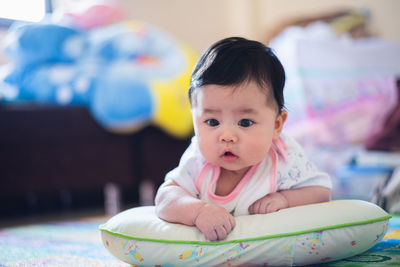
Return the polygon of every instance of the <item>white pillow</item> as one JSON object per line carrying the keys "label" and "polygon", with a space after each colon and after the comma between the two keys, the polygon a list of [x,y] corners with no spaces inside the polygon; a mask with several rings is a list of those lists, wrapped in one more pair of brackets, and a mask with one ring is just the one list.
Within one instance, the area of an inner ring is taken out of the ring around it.
{"label": "white pillow", "polygon": [[296,207],[281,210],[277,212],[263,215],[249,215],[236,217],[236,226],[225,240],[214,242],[207,241],[202,233],[195,227],[165,222],[157,217],[153,207],[142,207],[130,209],[116,215],[100,227],[103,242],[106,248],[115,256],[123,261],[134,265],[191,266],[213,266],[218,265],[225,266],[232,266],[247,263],[272,266],[286,266],[312,264],[332,261],[352,256],[364,252],[380,241],[387,231],[390,217],[386,212],[379,207],[371,203],[359,200],[340,200],[323,203]]}

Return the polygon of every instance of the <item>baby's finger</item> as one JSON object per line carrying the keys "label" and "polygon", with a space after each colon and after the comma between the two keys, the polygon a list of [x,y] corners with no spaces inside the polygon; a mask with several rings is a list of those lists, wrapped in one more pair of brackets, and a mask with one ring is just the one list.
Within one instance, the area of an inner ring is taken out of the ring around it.
{"label": "baby's finger", "polygon": [[227,236],[227,232],[224,226],[222,225],[217,225],[216,227],[215,225],[215,230],[217,237],[218,240],[222,240],[223,239]]}
{"label": "baby's finger", "polygon": [[268,208],[270,204],[270,202],[264,199],[264,201],[261,201],[259,209],[258,214],[264,214],[268,212]]}
{"label": "baby's finger", "polygon": [[224,228],[227,234],[228,234],[232,231],[233,227],[232,223],[231,222],[230,218],[229,217],[227,221],[225,221],[225,223],[223,225]]}
{"label": "baby's finger", "polygon": [[266,208],[266,213],[270,213],[275,212],[278,210],[277,206],[273,203],[269,203],[269,204]]}
{"label": "baby's finger", "polygon": [[249,213],[249,214],[253,214],[253,206],[255,204],[250,205],[248,209]]}
{"label": "baby's finger", "polygon": [[203,233],[209,241],[216,241],[218,238],[218,236],[215,230],[214,229],[210,229],[209,231]]}
{"label": "baby's finger", "polygon": [[231,230],[233,230],[235,228],[236,224],[236,222],[233,216],[232,215],[229,217],[229,221],[231,226]]}
{"label": "baby's finger", "polygon": [[251,214],[255,214],[257,213],[259,209],[260,201],[257,201],[251,205]]}

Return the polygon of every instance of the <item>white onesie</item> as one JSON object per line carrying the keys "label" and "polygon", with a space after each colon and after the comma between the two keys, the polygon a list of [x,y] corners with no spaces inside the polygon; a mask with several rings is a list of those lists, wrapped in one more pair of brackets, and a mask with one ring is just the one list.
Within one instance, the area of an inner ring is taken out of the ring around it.
{"label": "white onesie", "polygon": [[314,165],[308,160],[299,144],[291,137],[282,134],[280,138],[271,146],[270,153],[259,163],[251,167],[246,174],[232,192],[226,196],[219,196],[214,194],[220,171],[220,167],[212,165],[205,160],[199,149],[196,136],[192,138],[192,142],[188,148],[183,154],[178,167],[167,173],[165,180],[172,180],[185,189],[194,196],[208,203],[224,207],[229,212],[236,216],[249,214],[248,210],[249,206],[259,199],[265,196],[269,193],[287,189],[292,189],[307,186],[320,186],[331,188],[332,186],[330,178],[326,173],[318,171]]}

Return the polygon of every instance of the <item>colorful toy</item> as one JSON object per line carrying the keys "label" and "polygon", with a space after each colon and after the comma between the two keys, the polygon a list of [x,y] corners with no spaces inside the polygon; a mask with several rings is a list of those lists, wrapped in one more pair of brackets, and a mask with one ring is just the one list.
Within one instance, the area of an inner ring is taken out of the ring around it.
{"label": "colorful toy", "polygon": [[157,100],[156,109],[154,113],[154,123],[173,135],[179,137],[183,138],[191,134],[193,130],[192,125],[192,117],[190,112],[190,104],[188,100],[187,92],[190,81],[191,71],[194,66],[197,59],[195,54],[187,46],[182,46],[182,50],[186,56],[188,62],[187,63],[190,68],[186,68],[186,71],[170,82],[154,82],[153,86]]}
{"label": "colorful toy", "polygon": [[[121,22],[95,27],[85,27],[84,31],[73,27],[51,23],[26,24],[12,27],[6,49],[13,61],[2,81],[3,85],[0,89],[0,96],[5,96],[0,101],[31,101],[47,104],[69,105],[76,104],[87,106],[96,120],[108,130],[120,133],[132,133],[145,125],[152,124],[160,127],[167,133],[179,138],[188,138],[192,133],[192,124],[187,93],[191,71],[196,61],[196,55],[190,48],[174,39],[167,33],[149,24],[132,21]],[[16,92],[12,94],[3,91],[11,89]]]}

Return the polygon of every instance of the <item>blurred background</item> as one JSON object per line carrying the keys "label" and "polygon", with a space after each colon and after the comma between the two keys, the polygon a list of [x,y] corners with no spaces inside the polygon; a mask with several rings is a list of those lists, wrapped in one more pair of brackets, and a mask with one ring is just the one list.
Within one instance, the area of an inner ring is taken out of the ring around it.
{"label": "blurred background", "polygon": [[0,149],[0,217],[5,219],[93,210],[111,215],[123,209],[139,205],[152,205],[155,192],[167,172],[176,166],[193,133],[187,91],[191,72],[198,57],[212,43],[229,36],[240,36],[260,41],[272,47],[286,68],[287,76],[285,95],[289,118],[284,130],[295,137],[318,167],[331,175],[334,183],[333,198],[354,198],[373,201],[392,213],[400,212],[400,43],[399,18],[400,2],[396,0],[303,0],[223,0],[215,1],[141,0],[97,1],[49,0],[13,0],[0,3]]}

